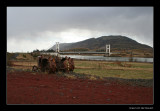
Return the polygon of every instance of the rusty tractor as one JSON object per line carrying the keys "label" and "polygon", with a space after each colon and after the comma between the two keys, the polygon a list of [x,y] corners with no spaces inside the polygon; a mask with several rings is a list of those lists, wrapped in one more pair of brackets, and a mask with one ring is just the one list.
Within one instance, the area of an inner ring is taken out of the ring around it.
{"label": "rusty tractor", "polygon": [[43,55],[39,56],[38,57],[37,66],[34,65],[32,68],[32,71],[35,72],[40,72],[55,73],[61,71],[65,72],[66,73],[74,72],[73,71],[75,67],[74,64],[74,62],[73,58],[68,57],[70,58],[68,58],[66,55],[66,57],[61,59],[62,58],[55,56],[57,57],[52,58],[51,56],[47,58],[42,56]]}

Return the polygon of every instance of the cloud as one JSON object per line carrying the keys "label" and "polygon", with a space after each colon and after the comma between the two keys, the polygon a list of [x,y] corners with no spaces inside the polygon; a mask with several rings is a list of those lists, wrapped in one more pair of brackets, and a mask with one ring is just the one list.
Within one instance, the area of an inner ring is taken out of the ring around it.
{"label": "cloud", "polygon": [[[32,50],[36,47],[39,49],[44,48],[44,49],[48,47],[58,41],[63,43],[66,42],[74,42],[82,40],[93,37],[99,37],[103,35],[123,35],[127,36],[139,42],[153,46],[153,7],[7,7],[7,50],[12,51],[15,49],[20,51],[18,46],[21,42],[24,45],[33,44],[31,45],[27,46],[31,48],[23,50]],[[14,44],[16,48],[10,48]]]}

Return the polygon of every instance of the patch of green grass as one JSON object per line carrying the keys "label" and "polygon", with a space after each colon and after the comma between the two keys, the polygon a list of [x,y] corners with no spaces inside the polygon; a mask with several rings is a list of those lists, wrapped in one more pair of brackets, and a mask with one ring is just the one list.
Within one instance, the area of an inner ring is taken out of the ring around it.
{"label": "patch of green grass", "polygon": [[132,63],[132,67],[135,68],[153,68],[153,64],[149,63]]}
{"label": "patch of green grass", "polygon": [[[122,62],[121,64],[127,63],[125,64],[130,64],[131,66],[130,68],[126,67],[120,65],[115,62],[109,62],[93,61],[79,61],[75,63],[76,68],[77,66],[79,67],[83,67],[85,68],[75,69],[74,72],[77,73],[89,75],[93,75],[101,77],[101,78],[106,77],[115,77],[131,79],[153,79],[153,64],[149,63],[145,63],[129,62]],[[90,67],[93,69],[86,68],[84,67]],[[120,67],[122,69],[117,69]],[[109,69],[106,69],[107,68]],[[114,68],[116,69],[113,69]]]}
{"label": "patch of green grass", "polygon": [[146,71],[140,70],[102,70],[92,69],[94,70],[86,69],[75,69],[74,71],[75,73],[79,73],[89,75],[93,75],[101,77],[101,78],[106,77],[117,77],[121,78],[134,79],[153,79],[153,72]]}

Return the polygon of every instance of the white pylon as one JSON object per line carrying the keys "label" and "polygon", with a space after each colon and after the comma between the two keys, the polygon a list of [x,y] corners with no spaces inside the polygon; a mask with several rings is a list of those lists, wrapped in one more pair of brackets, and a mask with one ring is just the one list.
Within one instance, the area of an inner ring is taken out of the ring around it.
{"label": "white pylon", "polygon": [[56,52],[59,53],[59,42],[56,42]]}
{"label": "white pylon", "polygon": [[110,57],[110,44],[106,44],[106,55],[107,53]]}

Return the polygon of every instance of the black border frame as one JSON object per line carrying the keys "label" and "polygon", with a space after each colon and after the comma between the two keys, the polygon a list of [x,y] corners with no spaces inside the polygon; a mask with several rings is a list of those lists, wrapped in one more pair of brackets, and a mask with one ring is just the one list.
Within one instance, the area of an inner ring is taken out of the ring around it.
{"label": "black border frame", "polygon": [[[121,110],[121,109],[125,110],[129,110],[131,108],[140,108],[144,107],[148,108],[152,107],[154,111],[158,109],[159,102],[158,91],[160,90],[157,90],[158,86],[157,81],[158,83],[159,70],[158,65],[159,67],[160,60],[156,58],[160,57],[158,55],[159,53],[156,47],[158,47],[158,41],[157,37],[160,36],[158,29],[160,29],[160,25],[157,23],[160,19],[158,15],[160,3],[158,0],[111,0],[97,1],[95,0],[91,1],[87,1],[65,0],[36,0],[11,0],[7,0],[5,1],[1,1],[0,4],[2,5],[0,8],[1,13],[3,17],[1,21],[3,25],[1,25],[1,30],[3,34],[4,35],[0,38],[4,40],[0,40],[2,46],[1,49],[2,53],[0,55],[3,62],[1,60],[1,69],[4,72],[0,74],[0,92],[0,98],[2,104],[0,106],[3,110],[14,110],[12,109],[28,110],[28,108],[35,110],[34,108],[39,109],[45,110],[49,108],[55,109],[56,108],[74,108],[74,110],[77,110],[76,106],[78,106],[78,110],[80,108],[86,107],[91,108],[103,108],[113,110],[118,109],[116,110]],[[78,6],[83,7],[85,6],[90,7],[97,6],[95,7],[108,6],[125,6],[123,7],[130,6],[149,6],[154,8],[154,35],[153,39],[154,43],[153,42],[154,54],[154,103],[153,105],[7,105],[6,102],[6,71],[3,69],[6,69],[6,61],[7,41],[7,7],[13,7],[25,7],[25,6],[29,7],[36,6],[40,6],[44,7],[47,6],[51,7],[66,6],[64,7],[70,6],[74,7]],[[5,45],[3,44],[6,43]]]}

